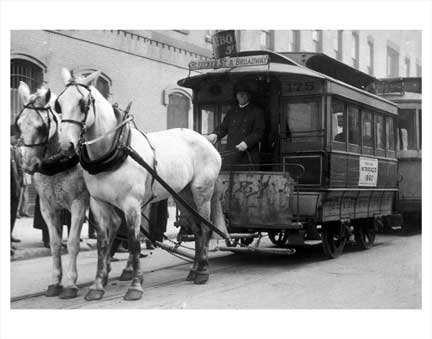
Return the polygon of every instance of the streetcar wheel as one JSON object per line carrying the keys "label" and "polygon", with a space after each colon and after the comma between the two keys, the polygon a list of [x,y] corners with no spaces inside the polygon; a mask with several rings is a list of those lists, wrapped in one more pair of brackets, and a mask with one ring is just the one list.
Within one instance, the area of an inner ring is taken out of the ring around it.
{"label": "streetcar wheel", "polygon": [[242,238],[240,239],[241,245],[241,246],[245,247],[251,244],[254,240],[254,238]]}
{"label": "streetcar wheel", "polygon": [[227,240],[225,240],[226,246],[229,247],[237,247],[237,246],[239,243],[240,239],[238,238],[233,238],[232,240],[231,238],[231,243]]}
{"label": "streetcar wheel", "polygon": [[322,233],[322,239],[323,251],[326,257],[330,259],[336,258],[342,254],[344,247],[346,243],[346,238],[345,225],[339,222],[335,223],[331,223],[325,224],[324,223]]}
{"label": "streetcar wheel", "polygon": [[359,226],[357,231],[355,234],[355,238],[356,242],[360,247],[363,250],[371,248],[373,245],[375,240],[376,234],[375,230],[373,225],[368,225],[364,224]]}
{"label": "streetcar wheel", "polygon": [[269,238],[274,245],[278,246],[282,246],[286,244],[288,240],[288,233],[284,231],[278,231],[270,231],[268,232]]}

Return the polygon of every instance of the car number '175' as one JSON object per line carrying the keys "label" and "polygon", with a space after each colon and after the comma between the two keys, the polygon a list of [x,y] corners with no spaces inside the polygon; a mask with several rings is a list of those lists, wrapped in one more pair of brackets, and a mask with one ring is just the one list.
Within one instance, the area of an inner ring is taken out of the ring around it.
{"label": "car number '175'", "polygon": [[315,85],[314,82],[293,82],[291,83],[286,83],[286,90],[289,92],[312,91],[315,89]]}

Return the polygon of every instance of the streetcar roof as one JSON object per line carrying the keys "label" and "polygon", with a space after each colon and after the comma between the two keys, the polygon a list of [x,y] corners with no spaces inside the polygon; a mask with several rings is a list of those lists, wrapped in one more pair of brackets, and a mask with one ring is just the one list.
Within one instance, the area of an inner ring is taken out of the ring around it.
{"label": "streetcar roof", "polygon": [[[395,103],[387,99],[345,82],[306,67],[285,55],[269,51],[259,51],[248,51],[240,52],[238,56],[269,55],[269,65],[240,66],[234,67],[205,70],[202,73],[190,76],[179,80],[177,83],[180,86],[191,88],[193,89],[199,87],[202,82],[208,79],[222,77],[228,75],[235,77],[240,77],[245,75],[256,74],[267,75],[265,74],[274,75],[291,74],[296,75],[307,76],[313,78],[325,80],[338,84],[356,91],[380,101],[384,102],[392,106],[397,107]],[[355,70],[351,66],[344,65],[348,68]],[[329,56],[325,59],[331,59]]]}
{"label": "streetcar roof", "polygon": [[406,92],[401,94],[393,93],[383,94],[383,97],[388,100],[398,103],[403,102],[421,102],[422,98],[422,94],[418,93],[410,92]]}
{"label": "streetcar roof", "polygon": [[299,64],[326,75],[334,79],[336,79],[360,89],[364,89],[372,83],[377,82],[376,78],[346,64],[323,53],[309,52],[281,52],[281,54],[295,61]]}

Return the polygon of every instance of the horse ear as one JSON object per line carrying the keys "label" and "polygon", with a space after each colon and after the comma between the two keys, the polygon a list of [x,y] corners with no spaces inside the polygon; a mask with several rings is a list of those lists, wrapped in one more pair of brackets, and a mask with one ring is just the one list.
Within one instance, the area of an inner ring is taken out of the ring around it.
{"label": "horse ear", "polygon": [[24,104],[27,104],[29,100],[30,96],[30,90],[28,86],[25,82],[21,81],[20,80],[20,84],[18,88],[18,92],[20,96],[21,100]]}
{"label": "horse ear", "polygon": [[45,95],[45,103],[49,103],[49,102],[51,98],[51,91],[49,87]]}
{"label": "horse ear", "polygon": [[99,71],[95,71],[89,75],[83,80],[83,84],[87,85],[88,86],[100,76],[101,72]]}
{"label": "horse ear", "polygon": [[71,74],[68,69],[64,68],[63,67],[61,72],[62,78],[64,82],[66,86],[67,83],[68,84],[72,76],[71,75]]}

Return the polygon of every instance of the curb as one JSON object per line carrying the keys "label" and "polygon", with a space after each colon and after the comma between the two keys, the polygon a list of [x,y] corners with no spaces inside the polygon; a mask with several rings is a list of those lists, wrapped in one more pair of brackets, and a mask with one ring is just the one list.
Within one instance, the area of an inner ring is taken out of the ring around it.
{"label": "curb", "polygon": [[[17,261],[31,259],[41,257],[51,256],[51,250],[47,248],[43,247],[33,247],[20,249],[15,250],[15,254],[11,257],[11,261]],[[96,242],[90,242],[83,240],[80,244],[80,252],[90,251],[96,249]],[[61,251],[61,255],[68,253],[65,247]]]}
{"label": "curb", "polygon": [[[18,248],[13,256],[11,256],[11,262],[32,259],[42,257],[47,257],[51,256],[51,250],[47,248],[43,247],[32,247],[28,248],[24,248],[22,249]],[[88,241],[88,239],[84,239],[80,244],[80,252],[91,251],[96,250],[97,246],[96,245],[96,240],[92,240]],[[171,233],[165,235],[170,239],[174,239],[177,237],[177,233]],[[61,251],[61,255],[67,254],[67,249],[63,248]]]}

